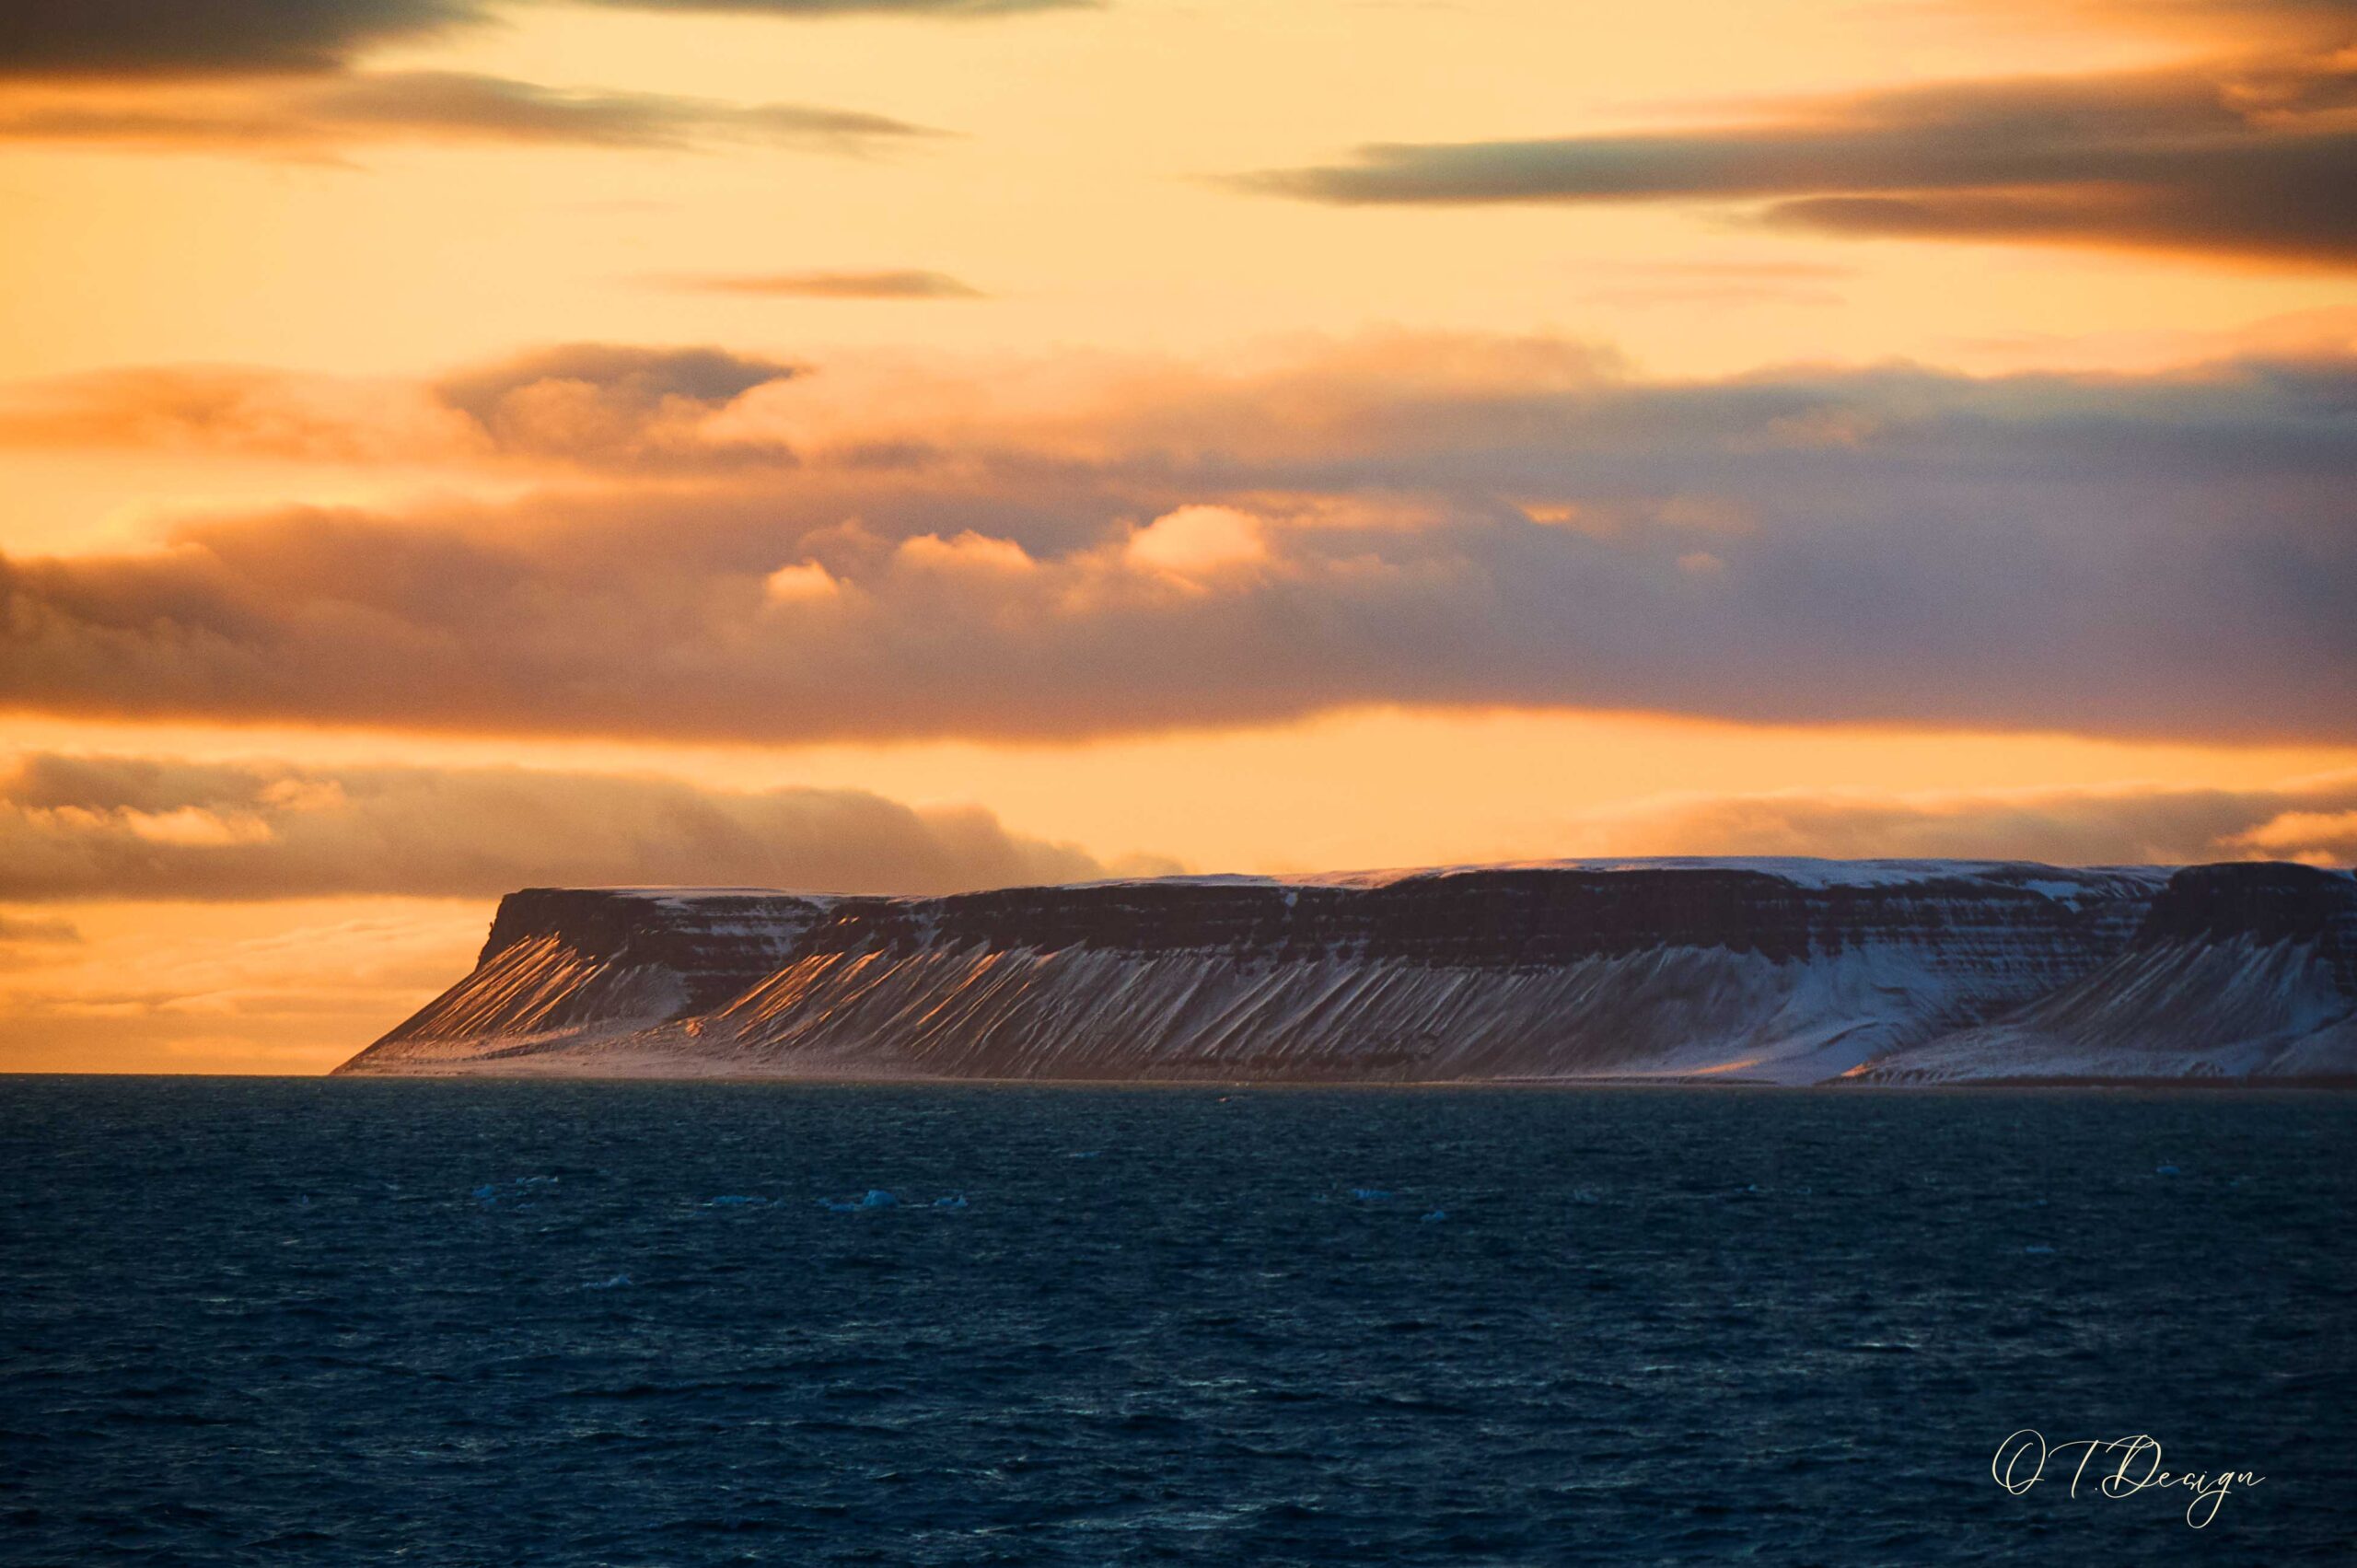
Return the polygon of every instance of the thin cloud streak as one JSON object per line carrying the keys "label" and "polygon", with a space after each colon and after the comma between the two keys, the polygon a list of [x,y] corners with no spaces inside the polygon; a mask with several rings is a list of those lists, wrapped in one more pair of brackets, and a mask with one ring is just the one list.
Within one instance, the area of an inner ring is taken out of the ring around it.
{"label": "thin cloud streak", "polygon": [[20,918],[0,913],[0,943],[17,943],[55,945],[77,945],[83,940],[78,929],[67,921],[42,918]]}
{"label": "thin cloud streak", "polygon": [[779,145],[840,156],[862,156],[945,134],[882,115],[833,108],[789,104],[739,104],[666,94],[555,87],[478,74],[424,70],[356,74],[248,85],[233,91],[79,98],[0,106],[0,141],[168,153],[220,153],[330,158],[345,147],[389,143],[495,143],[628,150],[681,151],[726,144]]}
{"label": "thin cloud streak", "polygon": [[726,13],[789,17],[894,17],[954,20],[1004,17],[1045,11],[1101,8],[1105,0],[586,0],[591,4],[611,8],[668,12]]}
{"label": "thin cloud streak", "polygon": [[855,300],[979,299],[988,297],[982,291],[944,273],[917,270],[856,272],[807,272],[774,274],[669,275],[647,280],[660,286],[689,291],[743,296]]}

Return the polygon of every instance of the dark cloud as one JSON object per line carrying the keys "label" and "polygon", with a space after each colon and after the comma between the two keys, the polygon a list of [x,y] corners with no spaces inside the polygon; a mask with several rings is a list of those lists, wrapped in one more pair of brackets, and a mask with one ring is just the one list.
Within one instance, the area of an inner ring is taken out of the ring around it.
{"label": "dark cloud", "polygon": [[[0,9],[0,77],[181,76],[333,71],[368,49],[485,20],[493,9],[482,0],[20,0]],[[675,12],[726,12],[788,17],[854,15],[979,17],[1086,5],[1092,0],[592,0],[608,7]]]}
{"label": "dark cloud", "polygon": [[335,69],[352,53],[382,43],[406,41],[482,17],[478,0],[26,0],[0,8],[0,75],[110,75],[233,74]]}
{"label": "dark cloud", "polygon": [[246,900],[351,895],[492,896],[520,886],[647,884],[761,885],[827,891],[931,892],[1089,877],[1104,868],[1079,851],[1007,832],[989,813],[972,809],[917,811],[867,793],[786,788],[743,794],[650,778],[492,769],[365,768],[307,769],[275,762],[220,764],[34,754],[0,780],[0,897],[21,901],[103,899]]}
{"label": "dark cloud", "polygon": [[31,102],[12,110],[0,106],[0,140],[129,146],[156,151],[260,152],[296,157],[328,157],[346,145],[382,142],[506,142],[624,149],[682,149],[716,143],[767,144],[852,156],[940,133],[887,117],[831,108],[783,104],[742,105],[663,94],[554,88],[498,77],[455,72],[407,71],[343,75],[259,87],[238,97],[156,95]]}
{"label": "dark cloud", "polygon": [[[2357,479],[2357,358],[2232,363],[2170,376],[1970,377],[1920,369],[1798,370],[1696,384],[1625,381],[1560,344],[1451,340],[1382,342],[1258,377],[1128,373],[1038,413],[1018,379],[976,389],[881,389],[866,412],[830,404],[826,377],[793,380],[730,409],[739,439],[807,427],[800,468],[406,515],[305,509],[187,531],[169,551],[0,562],[0,703],[55,714],[789,741],[926,736],[1063,737],[1267,721],[1360,703],[1635,708],[1758,721],[1895,723],[2219,740],[2345,740],[2357,727],[2357,536],[2347,500]],[[692,445],[646,466],[691,473]]]}
{"label": "dark cloud", "polygon": [[677,276],[652,280],[668,286],[695,291],[739,295],[832,299],[967,299],[986,297],[981,292],[954,277],[938,272],[905,270],[856,272],[809,272],[776,274]]}
{"label": "dark cloud", "polygon": [[1367,145],[1353,164],[1265,172],[1240,180],[1247,189],[1332,203],[1607,203],[1680,200],[1754,203],[1774,223],[1843,234],[2048,241],[2210,251],[2339,266],[2357,261],[2357,139],[2348,116],[2357,101],[2357,69],[2343,52],[2140,73],[1961,83],[1771,107],[1748,122],[1684,131],[1525,141]]}
{"label": "dark cloud", "polygon": [[424,384],[357,381],[246,367],[139,367],[97,372],[0,389],[0,445],[47,447],[147,447],[208,449],[312,461],[437,461],[524,458],[599,468],[790,463],[791,454],[775,442],[719,443],[704,435],[708,423],[745,392],[795,376],[793,365],[708,348],[664,349],[586,343],[537,350]]}

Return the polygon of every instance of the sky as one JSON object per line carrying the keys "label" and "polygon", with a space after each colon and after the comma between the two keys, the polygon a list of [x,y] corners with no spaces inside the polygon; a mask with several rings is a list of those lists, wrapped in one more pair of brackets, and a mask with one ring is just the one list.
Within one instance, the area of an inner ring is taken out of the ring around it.
{"label": "sky", "polygon": [[303,1073],[332,1067],[465,971],[500,893],[523,885],[695,883],[917,893],[1152,872],[1329,870],[1607,854],[1948,855],[2091,863],[2357,858],[2357,8],[2344,0],[86,0],[0,18],[0,1070]]}

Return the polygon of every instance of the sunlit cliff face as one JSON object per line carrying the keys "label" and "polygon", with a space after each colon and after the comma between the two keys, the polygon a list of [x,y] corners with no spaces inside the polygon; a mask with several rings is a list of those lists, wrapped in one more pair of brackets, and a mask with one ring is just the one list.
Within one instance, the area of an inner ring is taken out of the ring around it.
{"label": "sunlit cliff face", "polygon": [[682,881],[912,892],[1167,869],[1288,869],[1652,852],[2015,856],[2074,862],[2357,858],[2357,26],[2340,4],[1961,0],[1641,6],[896,0],[119,1],[0,21],[0,1068],[295,1071],[333,1063],[465,966],[495,894],[519,885]]}

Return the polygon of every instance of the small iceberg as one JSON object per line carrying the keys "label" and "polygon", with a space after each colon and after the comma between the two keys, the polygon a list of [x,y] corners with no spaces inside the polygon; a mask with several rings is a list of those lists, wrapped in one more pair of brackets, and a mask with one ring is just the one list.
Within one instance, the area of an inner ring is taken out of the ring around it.
{"label": "small iceberg", "polygon": [[1360,1202],[1381,1202],[1389,1201],[1394,1195],[1387,1190],[1369,1188],[1354,1188],[1350,1191],[1353,1198]]}
{"label": "small iceberg", "polygon": [[935,1200],[933,1206],[937,1209],[961,1210],[970,1206],[966,1197],[962,1192]]}
{"label": "small iceberg", "polygon": [[2158,1177],[2167,1178],[2179,1176],[2183,1173],[2178,1167],[2173,1164],[2164,1163],[2156,1167],[2154,1174]]}
{"label": "small iceberg", "polygon": [[709,1199],[703,1206],[709,1208],[762,1206],[769,1201],[757,1196],[736,1194],[725,1194]]}
{"label": "small iceberg", "polygon": [[602,1291],[630,1286],[633,1283],[630,1274],[625,1272],[615,1274],[601,1282],[594,1282],[585,1284],[583,1288],[588,1290]]}
{"label": "small iceberg", "polygon": [[558,1185],[560,1178],[543,1175],[514,1178],[504,1186],[488,1182],[474,1189],[471,1195],[487,1205],[494,1204],[504,1197],[521,1198],[530,1195],[539,1190]]}
{"label": "small iceberg", "polygon": [[819,1199],[820,1205],[831,1212],[843,1213],[887,1208],[898,1206],[900,1201],[892,1193],[884,1190],[869,1190],[863,1197],[855,1201]]}
{"label": "small iceberg", "polygon": [[1435,1209],[1422,1215],[1420,1223],[1435,1223],[1445,1221],[1448,1218],[1446,1211],[1441,1209]]}

